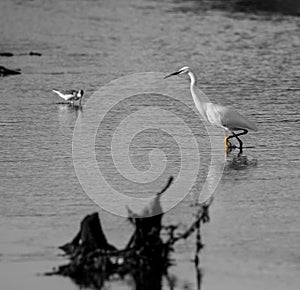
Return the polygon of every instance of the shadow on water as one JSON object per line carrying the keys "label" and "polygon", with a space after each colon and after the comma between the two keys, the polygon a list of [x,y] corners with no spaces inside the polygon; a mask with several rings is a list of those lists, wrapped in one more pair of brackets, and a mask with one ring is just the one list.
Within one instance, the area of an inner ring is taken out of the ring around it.
{"label": "shadow on water", "polygon": [[261,12],[272,14],[272,13],[283,14],[287,14],[300,16],[300,0],[236,0],[192,0],[190,1],[174,0],[174,2],[181,5],[173,9],[176,11],[197,13],[203,11],[214,9],[231,11],[232,12],[262,13]]}
{"label": "shadow on water", "polygon": [[[178,277],[161,272],[160,270],[154,269],[147,271],[141,271],[132,276],[124,275],[122,282],[127,285],[128,289],[139,290],[158,290],[167,289],[171,290],[178,289],[193,290],[191,289],[201,290],[203,274],[201,268],[196,266],[195,269],[196,288],[191,284],[184,284],[182,289],[180,286]],[[99,290],[108,288],[110,284],[106,282],[110,281],[111,282],[118,281],[117,277],[111,278],[105,276],[98,273],[90,273],[86,275],[75,275],[70,279],[81,289],[92,289]],[[165,286],[163,280],[167,281]]]}
{"label": "shadow on water", "polygon": [[246,169],[250,167],[253,167],[257,166],[258,162],[257,159],[248,157],[245,155],[237,153],[232,152],[227,155],[225,170],[228,169],[241,170]]}

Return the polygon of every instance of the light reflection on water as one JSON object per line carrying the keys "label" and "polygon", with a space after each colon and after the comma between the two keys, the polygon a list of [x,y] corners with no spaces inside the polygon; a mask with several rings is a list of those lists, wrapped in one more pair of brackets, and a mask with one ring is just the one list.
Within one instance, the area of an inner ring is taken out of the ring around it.
{"label": "light reflection on water", "polygon": [[[22,76],[1,78],[0,120],[1,150],[0,240],[2,269],[16,267],[16,276],[26,268],[26,263],[51,261],[53,266],[62,262],[55,247],[69,240],[76,231],[82,216],[99,209],[84,193],[76,177],[72,161],[72,136],[76,119],[86,113],[67,106],[55,104],[59,101],[50,91],[54,88],[84,88],[86,98],[102,85],[115,78],[131,73],[147,71],[169,72],[183,65],[190,65],[197,73],[201,87],[212,101],[234,107],[257,123],[260,131],[249,134],[243,140],[256,147],[245,152],[249,160],[257,159],[257,166],[238,171],[228,168],[225,172],[211,210],[211,223],[203,227],[205,247],[201,261],[204,271],[203,289],[218,289],[220,285],[238,290],[242,280],[246,288],[277,289],[287,285],[295,286],[299,261],[296,253],[299,240],[297,220],[299,216],[299,156],[298,152],[299,134],[295,134],[299,121],[298,103],[299,95],[299,32],[299,19],[291,16],[251,16],[207,10],[200,15],[173,10],[182,4],[172,1],[156,2],[127,0],[122,2],[64,1],[57,3],[37,1],[23,2],[1,2],[1,11],[7,11],[0,20],[1,34],[0,50],[18,54],[32,50],[41,52],[43,57],[21,56],[1,59],[1,65],[22,69]],[[195,274],[189,261],[194,245],[192,241],[177,245],[177,266],[171,270],[177,275],[180,288],[183,284],[194,285]],[[110,240],[121,248],[130,235],[131,229],[125,220],[100,210],[103,226]],[[165,216],[165,222],[189,222],[191,215],[188,198]],[[149,135],[140,135],[135,141],[137,147],[142,148],[133,159],[138,168],[143,168]],[[199,138],[205,137],[205,131],[195,123]],[[0,274],[2,282],[9,290],[10,280]],[[26,279],[34,284],[36,280],[31,272]],[[185,99],[193,105],[188,90]],[[53,279],[44,283],[51,286]],[[150,138],[155,141],[155,134]]]}

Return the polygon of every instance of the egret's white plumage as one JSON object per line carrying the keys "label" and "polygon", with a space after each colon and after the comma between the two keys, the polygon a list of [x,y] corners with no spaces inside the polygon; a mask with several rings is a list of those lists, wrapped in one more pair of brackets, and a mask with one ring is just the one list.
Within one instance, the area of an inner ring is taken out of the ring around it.
{"label": "egret's white plumage", "polygon": [[207,120],[212,124],[216,126],[222,127],[226,129],[231,131],[244,129],[257,130],[257,127],[254,122],[253,122],[249,120],[238,112],[233,109],[221,105],[210,103],[206,103],[206,110]]}
{"label": "egret's white plumage", "polygon": [[[195,104],[202,117],[211,123],[212,125],[226,129],[232,132],[233,135],[225,138],[226,145],[230,144],[228,140],[233,137],[236,137],[240,144],[240,152],[242,152],[242,141],[237,137],[247,133],[248,129],[257,131],[257,127],[254,122],[251,121],[236,111],[230,108],[221,105],[203,101],[200,96],[197,95],[195,91],[196,83],[196,77],[189,67],[185,66],[175,72],[164,77],[167,78],[174,75],[184,74],[188,74],[190,78],[190,90]],[[244,132],[237,134],[233,132],[238,130],[242,130]]]}

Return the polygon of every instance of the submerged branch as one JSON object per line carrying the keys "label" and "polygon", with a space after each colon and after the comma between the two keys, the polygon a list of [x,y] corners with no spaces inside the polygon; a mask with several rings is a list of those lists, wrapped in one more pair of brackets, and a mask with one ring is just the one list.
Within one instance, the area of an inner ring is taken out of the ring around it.
{"label": "submerged branch", "polygon": [[[81,223],[79,232],[75,236],[72,241],[60,247],[70,258],[69,264],[60,267],[50,274],[55,274],[68,276],[81,286],[85,286],[100,289],[103,287],[105,281],[116,275],[120,278],[130,275],[135,282],[135,289],[147,290],[148,289],[161,289],[161,283],[163,275],[167,275],[167,271],[170,266],[172,261],[170,257],[172,252],[174,251],[173,246],[177,241],[188,238],[196,231],[195,263],[197,267],[199,263],[198,255],[203,246],[201,240],[200,228],[201,224],[209,221],[208,205],[198,205],[194,222],[182,233],[174,235],[179,226],[162,226],[161,222],[163,214],[162,212],[156,215],[143,218],[129,210],[129,219],[135,228],[133,233],[125,248],[120,250],[108,243],[99,219],[98,213],[94,213],[85,217]],[[155,196],[155,202],[151,203],[155,208],[160,207],[159,198],[170,186],[173,180],[172,176],[164,189]],[[162,228],[166,230],[168,238],[165,242],[161,239],[161,232]],[[148,206],[147,213],[151,212],[152,208]]]}

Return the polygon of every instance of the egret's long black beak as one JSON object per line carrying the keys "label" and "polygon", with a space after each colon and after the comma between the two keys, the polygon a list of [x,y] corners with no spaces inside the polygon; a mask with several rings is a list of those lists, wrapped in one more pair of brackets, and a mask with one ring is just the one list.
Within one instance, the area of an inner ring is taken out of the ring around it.
{"label": "egret's long black beak", "polygon": [[178,71],[174,72],[170,74],[165,76],[164,79],[168,78],[174,75],[178,75],[180,72],[181,71]]}

